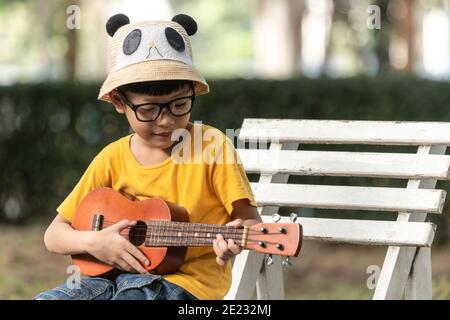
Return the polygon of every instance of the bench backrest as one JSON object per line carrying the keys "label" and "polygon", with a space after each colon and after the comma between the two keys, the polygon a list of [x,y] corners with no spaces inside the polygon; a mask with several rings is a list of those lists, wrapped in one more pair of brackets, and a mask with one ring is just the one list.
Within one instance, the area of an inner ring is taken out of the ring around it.
{"label": "bench backrest", "polygon": [[[297,221],[303,225],[305,241],[309,239],[336,242],[390,246],[374,298],[396,298],[407,284],[412,271],[400,265],[399,259],[406,258],[412,262],[417,253],[410,248],[431,247],[435,231],[435,225],[424,221],[428,213],[441,214],[447,192],[434,189],[437,180],[445,180],[449,178],[450,156],[445,155],[446,148],[450,143],[450,123],[436,122],[342,121],[312,120],[245,119],[239,135],[240,141],[270,143],[269,149],[237,149],[247,173],[260,173],[259,182],[251,184],[264,221],[271,220],[270,215],[277,212],[279,207],[336,209],[336,219],[298,217]],[[364,177],[403,179],[408,181],[404,188],[365,186],[320,185],[287,183],[290,175]],[[302,144],[392,145],[417,146],[417,153],[318,151],[301,150]],[[339,219],[339,210],[389,211],[398,213],[396,221],[383,220]],[[281,219],[289,222],[289,216]],[[410,249],[398,251],[405,246]],[[402,276],[401,282],[395,278]]]}

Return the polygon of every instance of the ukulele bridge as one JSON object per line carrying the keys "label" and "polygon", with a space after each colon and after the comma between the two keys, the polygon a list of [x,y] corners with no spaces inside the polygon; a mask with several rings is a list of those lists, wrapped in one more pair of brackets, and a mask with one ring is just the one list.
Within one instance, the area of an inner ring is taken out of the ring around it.
{"label": "ukulele bridge", "polygon": [[91,230],[94,231],[98,231],[102,230],[103,226],[104,218],[104,216],[100,214],[97,214],[93,216],[92,225]]}

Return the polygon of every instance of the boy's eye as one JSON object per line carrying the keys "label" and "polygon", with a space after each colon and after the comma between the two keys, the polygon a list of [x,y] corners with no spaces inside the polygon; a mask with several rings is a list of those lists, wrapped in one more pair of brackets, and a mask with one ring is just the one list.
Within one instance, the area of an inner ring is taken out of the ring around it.
{"label": "boy's eye", "polygon": [[174,105],[177,108],[181,108],[186,106],[189,100],[190,99],[185,99],[177,101],[176,101]]}
{"label": "boy's eye", "polygon": [[157,110],[158,108],[158,106],[154,105],[145,105],[147,106],[143,106],[139,107],[139,111],[144,112],[153,112]]}

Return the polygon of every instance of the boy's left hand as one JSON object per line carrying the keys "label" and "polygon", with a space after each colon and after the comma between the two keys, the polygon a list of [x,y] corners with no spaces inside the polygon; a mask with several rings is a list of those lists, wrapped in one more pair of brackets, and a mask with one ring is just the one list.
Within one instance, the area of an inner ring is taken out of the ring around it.
{"label": "boy's left hand", "polygon": [[[217,256],[216,261],[220,266],[224,266],[228,260],[241,252],[241,247],[232,240],[233,239],[228,239],[228,243],[221,234],[218,234],[216,238],[213,241],[213,248]],[[243,225],[243,219],[237,219],[225,225],[230,226],[239,227]]]}

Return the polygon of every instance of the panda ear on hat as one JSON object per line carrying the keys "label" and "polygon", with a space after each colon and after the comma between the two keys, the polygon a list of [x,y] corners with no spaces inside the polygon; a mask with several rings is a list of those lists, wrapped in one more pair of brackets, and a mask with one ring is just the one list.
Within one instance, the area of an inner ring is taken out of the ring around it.
{"label": "panda ear on hat", "polygon": [[190,36],[194,35],[197,31],[197,24],[195,20],[191,17],[189,15],[183,14],[178,14],[172,18],[172,21],[176,22],[182,26],[186,31],[189,36]]}
{"label": "panda ear on hat", "polygon": [[129,17],[124,14],[117,14],[111,17],[110,17],[106,24],[106,30],[108,34],[112,37],[113,37],[117,30],[121,27],[130,23]]}

